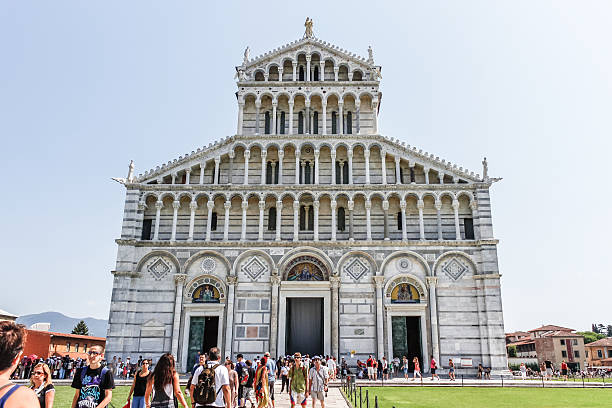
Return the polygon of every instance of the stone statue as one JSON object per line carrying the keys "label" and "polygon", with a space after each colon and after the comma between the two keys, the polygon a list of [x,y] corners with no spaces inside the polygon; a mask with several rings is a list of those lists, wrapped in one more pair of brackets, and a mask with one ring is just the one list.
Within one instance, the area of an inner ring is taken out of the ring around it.
{"label": "stone statue", "polygon": [[131,160],[129,166],[128,174],[127,176],[127,180],[128,182],[132,182],[134,178],[134,162],[135,161]]}
{"label": "stone statue", "polygon": [[372,74],[373,80],[377,80],[382,78],[381,71],[381,67],[379,66],[375,66],[372,72]]}
{"label": "stone statue", "polygon": [[308,17],[307,18],[304,25],[305,27],[305,32],[304,37],[307,38],[312,38],[313,36],[313,20]]}
{"label": "stone statue", "polygon": [[237,67],[236,70],[237,71],[234,77],[234,78],[238,78],[239,81],[242,81],[246,80],[246,73],[244,69],[240,68]]}
{"label": "stone statue", "polygon": [[373,53],[372,48],[370,45],[368,48],[368,61],[369,63],[373,63],[374,62],[373,57]]}
{"label": "stone statue", "polygon": [[247,64],[250,58],[250,50],[249,46],[247,46],[244,52],[244,55],[243,64]]}
{"label": "stone statue", "polygon": [[488,180],[488,163],[486,158],[485,156],[483,162],[482,160],[483,170],[483,180]]}

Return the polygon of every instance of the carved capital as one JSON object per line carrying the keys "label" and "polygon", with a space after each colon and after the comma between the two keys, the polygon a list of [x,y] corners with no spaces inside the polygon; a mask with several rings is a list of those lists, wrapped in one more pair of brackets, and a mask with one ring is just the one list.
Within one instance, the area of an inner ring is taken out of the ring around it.
{"label": "carved capital", "polygon": [[191,211],[195,211],[197,208],[197,203],[196,201],[192,201],[190,204],[190,209]]}
{"label": "carved capital", "polygon": [[174,281],[177,286],[180,285],[182,285],[185,281],[187,277],[187,275],[185,274],[175,274],[174,277]]}
{"label": "carved capital", "polygon": [[272,274],[270,278],[270,282],[272,286],[279,286],[281,282],[281,277],[278,275],[276,274]]}
{"label": "carved capital", "polygon": [[353,200],[349,200],[348,203],[348,209],[349,211],[353,211],[354,207],[354,202]]}
{"label": "carved capital", "polygon": [[370,151],[371,150],[368,149],[364,150],[364,157],[367,159],[369,159],[370,155]]}
{"label": "carved capital", "polygon": [[163,208],[163,202],[161,201],[156,201],[155,206],[156,209],[159,210]]}
{"label": "carved capital", "polygon": [[373,276],[372,278],[373,282],[376,286],[377,289],[381,289],[383,287],[384,283],[384,276]]}
{"label": "carved capital", "polygon": [[247,159],[251,158],[250,157],[250,150],[248,149],[247,148],[244,152],[244,157]]}
{"label": "carved capital", "polygon": [[422,198],[419,198],[417,202],[417,207],[419,210],[423,210],[424,208],[424,202]]}
{"label": "carved capital", "polygon": [[438,282],[438,277],[431,276],[427,276],[429,277],[426,277],[426,283],[428,287],[436,287]]}
{"label": "carved capital", "polygon": [[406,201],[402,200],[400,202],[400,208],[404,211],[405,211],[407,206]]}
{"label": "carved capital", "polygon": [[226,201],[224,204],[224,208],[227,210],[229,210],[231,207],[231,203],[230,201]]}
{"label": "carved capital", "polygon": [[440,200],[436,200],[434,205],[437,211],[441,211],[442,205],[441,201]]}
{"label": "carved capital", "polygon": [[340,280],[342,279],[338,276],[330,276],[329,279],[332,289],[338,289],[340,285]]}
{"label": "carved capital", "polygon": [[267,151],[263,150],[262,152],[261,150],[261,155],[262,159],[265,159],[267,156]]}
{"label": "carved capital", "polygon": [[243,211],[246,211],[248,208],[248,201],[244,201],[241,203],[241,207]]}
{"label": "carved capital", "polygon": [[214,158],[215,164],[217,165],[219,164],[221,160],[220,156],[218,156]]}
{"label": "carved capital", "polygon": [[314,210],[318,211],[320,206],[320,202],[318,201],[314,201],[313,204]]}
{"label": "carved capital", "polygon": [[280,150],[279,149],[278,154],[279,159],[281,159],[282,160],[284,156],[284,150]]}
{"label": "carved capital", "polygon": [[320,155],[320,151],[319,149],[315,149],[314,151],[314,155],[316,159],[318,159]]}
{"label": "carved capital", "polygon": [[226,279],[228,285],[232,286],[237,284],[238,280],[238,277],[234,275],[228,275]]}
{"label": "carved capital", "polygon": [[384,200],[382,203],[382,206],[384,211],[388,211],[389,209],[389,202],[388,200]]}
{"label": "carved capital", "polygon": [[282,201],[280,200],[276,201],[277,212],[278,211],[280,211],[282,209],[283,205]]}
{"label": "carved capital", "polygon": [[459,206],[459,201],[457,199],[453,199],[452,204],[452,206],[455,211],[458,210]]}
{"label": "carved capital", "polygon": [[235,152],[232,150],[228,152],[228,155],[230,159],[234,159],[235,157]]}
{"label": "carved capital", "polygon": [[369,200],[365,201],[365,207],[367,210],[371,210],[371,205],[372,207],[371,201],[368,199]]}
{"label": "carved capital", "polygon": [[207,202],[207,208],[210,210],[214,209],[214,205],[215,206],[213,201],[211,200]]}
{"label": "carved capital", "polygon": [[331,204],[331,207],[334,211],[337,207],[337,202],[336,200],[332,200],[330,206]]}
{"label": "carved capital", "polygon": [[261,200],[260,200],[258,204],[260,212],[261,210],[262,212],[265,208],[265,201]]}
{"label": "carved capital", "polygon": [[470,204],[470,208],[474,211],[478,210],[478,203],[476,201],[472,201]]}
{"label": "carved capital", "polygon": [[143,201],[139,201],[138,206],[138,210],[144,211],[147,207],[146,203]]}
{"label": "carved capital", "polygon": [[188,176],[191,172],[191,169],[186,169],[185,171]]}
{"label": "carved capital", "polygon": [[293,208],[295,212],[299,211],[300,203],[298,201],[294,201],[293,204]]}

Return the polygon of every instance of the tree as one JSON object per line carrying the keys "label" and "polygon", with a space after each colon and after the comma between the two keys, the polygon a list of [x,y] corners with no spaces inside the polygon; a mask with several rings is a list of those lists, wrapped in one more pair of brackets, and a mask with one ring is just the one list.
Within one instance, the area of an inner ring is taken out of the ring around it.
{"label": "tree", "polygon": [[584,343],[587,344],[601,339],[607,337],[603,334],[602,334],[590,331],[587,331],[583,332],[577,332],[577,334],[582,335],[584,339]]}
{"label": "tree", "polygon": [[608,337],[612,337],[612,325],[608,325],[607,328],[607,335]]}
{"label": "tree", "polygon": [[508,346],[508,357],[517,357],[517,347],[514,345],[510,346]]}
{"label": "tree", "polygon": [[89,335],[89,330],[87,325],[82,319],[73,329],[71,334],[84,335]]}

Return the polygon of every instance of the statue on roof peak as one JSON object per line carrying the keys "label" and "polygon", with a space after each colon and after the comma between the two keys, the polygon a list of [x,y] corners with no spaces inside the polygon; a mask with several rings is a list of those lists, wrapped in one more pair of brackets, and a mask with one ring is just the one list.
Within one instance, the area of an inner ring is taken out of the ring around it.
{"label": "statue on roof peak", "polygon": [[485,156],[483,162],[482,160],[483,170],[483,180],[486,181],[489,179],[488,172],[488,163],[486,158]]}
{"label": "statue on roof peak", "polygon": [[134,162],[135,161],[131,160],[129,166],[128,174],[127,176],[127,180],[128,182],[132,182],[134,178]]}
{"label": "statue on roof peak", "polygon": [[313,38],[313,20],[308,17],[307,18],[304,25],[305,27],[304,39],[305,38]]}
{"label": "statue on roof peak", "polygon": [[243,64],[247,64],[250,58],[250,50],[249,46],[247,46],[244,52],[244,55]]}
{"label": "statue on roof peak", "polygon": [[373,55],[373,51],[371,46],[369,46],[368,49],[368,61],[369,63],[373,63],[374,62]]}

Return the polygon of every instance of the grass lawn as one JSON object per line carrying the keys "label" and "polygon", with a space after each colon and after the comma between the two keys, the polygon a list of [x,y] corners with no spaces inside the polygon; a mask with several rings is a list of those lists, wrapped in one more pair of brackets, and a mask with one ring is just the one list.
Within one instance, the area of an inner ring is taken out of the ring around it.
{"label": "grass lawn", "polygon": [[[55,398],[54,407],[63,408],[67,408],[71,407],[72,401],[74,396],[75,390],[67,386],[56,386],[56,394]],[[130,387],[128,386],[117,386],[113,391],[112,403],[116,408],[120,408],[124,406],[127,401],[127,397]],[[183,391],[183,395],[185,396],[184,387],[182,387]],[[190,400],[186,397],[186,399],[189,404]]]}
{"label": "grass lawn", "polygon": [[[370,408],[374,408],[374,395],[378,396],[379,408],[430,407],[474,408],[483,407],[497,407],[501,408],[510,407],[514,408],[519,407],[524,408],[535,407],[540,408],[555,407],[612,407],[612,389],[570,389],[536,388],[488,388],[462,387],[443,388],[439,387],[431,388],[409,387],[364,387],[362,396],[365,400],[365,389],[369,389]],[[364,401],[362,407],[366,406]]]}

